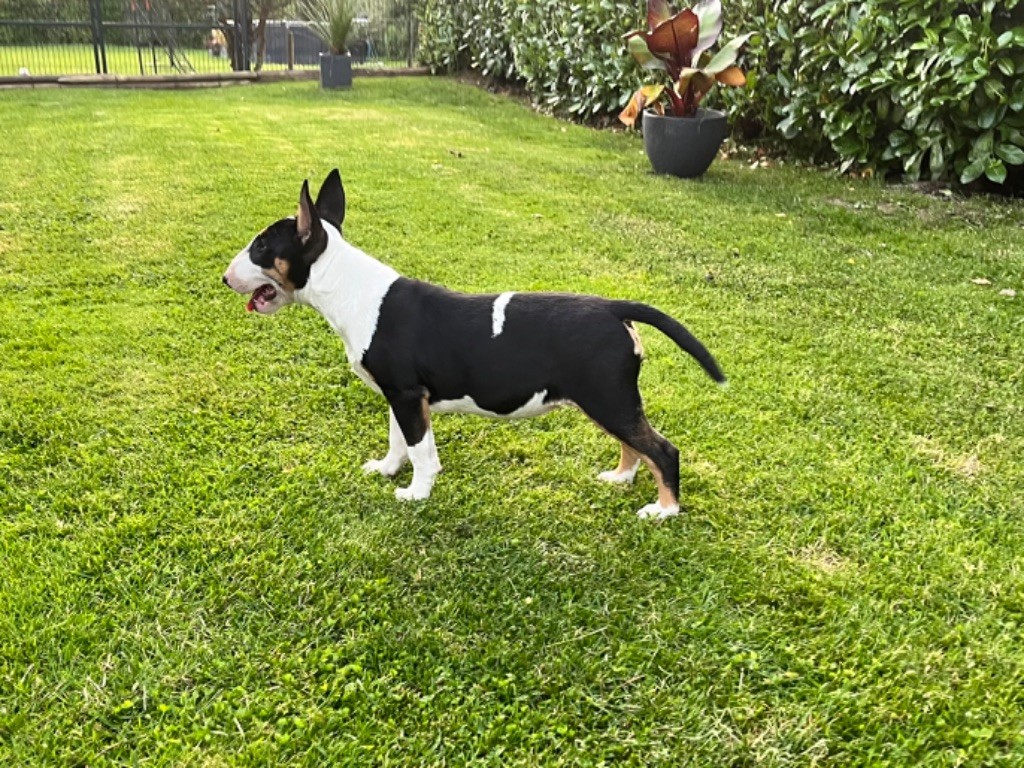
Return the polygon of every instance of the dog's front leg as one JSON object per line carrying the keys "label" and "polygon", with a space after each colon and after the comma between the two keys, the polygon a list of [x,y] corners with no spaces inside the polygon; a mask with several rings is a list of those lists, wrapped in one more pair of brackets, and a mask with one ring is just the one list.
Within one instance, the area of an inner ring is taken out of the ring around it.
{"label": "dog's front leg", "polygon": [[405,440],[394,413],[393,409],[389,408],[389,448],[387,453],[382,459],[367,461],[362,467],[365,472],[370,473],[375,472],[387,477],[395,475],[408,460],[408,450]]}
{"label": "dog's front leg", "polygon": [[413,392],[404,392],[394,395],[386,393],[394,415],[406,444],[409,458],[413,466],[413,476],[411,484],[405,488],[399,488],[395,490],[396,497],[402,500],[416,500],[429,498],[435,477],[441,469],[430,421],[430,415],[426,394],[419,390]]}

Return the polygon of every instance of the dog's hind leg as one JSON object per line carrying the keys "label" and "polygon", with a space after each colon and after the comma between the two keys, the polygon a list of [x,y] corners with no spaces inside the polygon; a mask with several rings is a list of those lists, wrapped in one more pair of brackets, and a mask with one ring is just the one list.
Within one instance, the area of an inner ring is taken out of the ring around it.
{"label": "dog's hind leg", "polygon": [[422,391],[394,393],[386,393],[396,421],[407,446],[408,455],[413,467],[413,476],[410,486],[403,488],[397,488],[395,492],[396,497],[402,500],[417,500],[429,498],[435,478],[441,469],[430,421],[430,414],[426,396]]}
{"label": "dog's hind leg", "polygon": [[641,461],[641,455],[625,443],[621,443],[621,451],[619,463],[615,469],[599,473],[598,478],[603,481],[615,483],[631,483],[634,479]]}
{"label": "dog's hind leg", "polygon": [[[677,448],[649,425],[644,417],[643,422],[634,444],[653,473],[658,487],[658,501],[644,506],[637,513],[639,517],[661,519],[677,515],[679,511],[679,453]],[[638,446],[645,445],[646,449]]]}
{"label": "dog's hind leg", "polygon": [[637,456],[652,470],[658,487],[658,501],[643,507],[636,513],[643,518],[665,518],[678,514],[679,476],[678,449],[652,428],[643,411],[642,402],[635,380],[622,379],[616,382],[609,382],[604,389],[573,399],[578,406],[603,429],[621,441],[623,449],[617,475],[624,464],[632,461],[635,466]]}
{"label": "dog's hind leg", "polygon": [[367,461],[362,468],[367,473],[375,472],[387,477],[394,476],[408,460],[408,450],[405,440],[394,413],[393,409],[389,409],[389,448],[387,453],[382,459]]}

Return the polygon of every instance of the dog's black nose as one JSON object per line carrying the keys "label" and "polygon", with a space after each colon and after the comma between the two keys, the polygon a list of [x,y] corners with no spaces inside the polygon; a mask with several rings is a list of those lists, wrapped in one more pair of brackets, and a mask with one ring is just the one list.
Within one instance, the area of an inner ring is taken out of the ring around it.
{"label": "dog's black nose", "polygon": [[224,285],[230,287],[230,284],[225,274],[223,277],[222,275],[222,281]]}

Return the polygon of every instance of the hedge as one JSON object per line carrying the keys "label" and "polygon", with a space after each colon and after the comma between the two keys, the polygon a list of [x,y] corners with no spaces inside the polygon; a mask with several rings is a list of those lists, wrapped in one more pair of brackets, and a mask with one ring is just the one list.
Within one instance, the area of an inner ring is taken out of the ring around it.
{"label": "hedge", "polygon": [[588,0],[579,3],[560,0],[477,0],[473,2],[446,2],[442,0],[427,0],[421,8],[420,31],[420,57],[433,71],[452,72],[469,68],[485,75],[522,84],[537,105],[552,112],[587,120],[617,112],[629,100],[631,83],[639,82],[640,70],[623,49],[622,35],[639,25],[643,10],[639,3],[616,0]]}
{"label": "hedge", "polygon": [[777,3],[760,0],[743,2],[741,22],[761,33],[760,43],[751,49],[747,67],[760,74],[749,89],[747,106],[726,93],[735,111],[755,114],[785,140],[796,153],[821,160],[838,159],[844,168],[861,167],[911,178],[957,179],[966,184],[984,175],[997,184],[1007,179],[1007,166],[1024,165],[1024,29],[1017,0],[977,3],[925,0],[910,4],[899,0],[837,0],[827,3],[793,0]]}
{"label": "hedge", "polygon": [[[710,98],[725,106],[746,136],[780,140],[793,155],[909,178],[957,179],[966,184],[982,176],[1003,184],[1010,167],[1024,165],[1024,0],[990,0],[978,3],[931,0],[909,3],[904,0],[740,0],[725,6],[726,38],[743,31],[757,31],[740,60],[751,79],[745,90],[717,89]],[[539,108],[585,120],[616,114],[643,76],[624,49],[622,35],[641,24],[645,3],[613,0],[478,0],[474,2],[425,1],[421,7],[421,58],[435,71],[476,70],[483,74],[522,84]]]}

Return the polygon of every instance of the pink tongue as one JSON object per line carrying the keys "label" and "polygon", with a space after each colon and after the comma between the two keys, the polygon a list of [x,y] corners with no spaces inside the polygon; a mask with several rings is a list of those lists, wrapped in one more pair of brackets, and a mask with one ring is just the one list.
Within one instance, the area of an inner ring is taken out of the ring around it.
{"label": "pink tongue", "polygon": [[253,312],[255,309],[255,296],[251,297],[246,306],[246,312]]}

